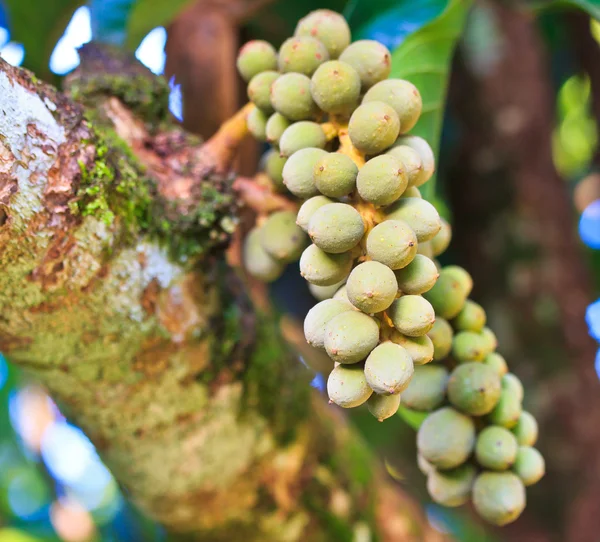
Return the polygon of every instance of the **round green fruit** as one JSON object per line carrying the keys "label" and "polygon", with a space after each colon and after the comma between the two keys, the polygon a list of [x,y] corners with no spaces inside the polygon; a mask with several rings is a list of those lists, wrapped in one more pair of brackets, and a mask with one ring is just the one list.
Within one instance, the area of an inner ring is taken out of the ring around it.
{"label": "round green fruit", "polygon": [[404,145],[413,148],[420,156],[422,165],[422,169],[419,175],[414,179],[413,186],[419,187],[430,179],[435,170],[435,160],[433,152],[429,144],[422,137],[411,135],[401,135],[394,144],[394,146]]}
{"label": "round green fruit", "polygon": [[473,283],[472,277],[470,275],[465,269],[459,266],[453,265],[443,267],[444,273],[452,277],[458,281],[464,293],[465,297],[468,297],[472,291]]}
{"label": "round green fruit", "polygon": [[316,211],[327,204],[334,203],[334,201],[329,198],[322,195],[317,195],[306,200],[301,206],[297,214],[296,223],[300,226],[303,231],[308,232],[310,220]]}
{"label": "round green fruit", "polygon": [[378,42],[373,40],[360,40],[351,44],[343,51],[339,57],[340,60],[349,64],[357,71],[360,77],[363,90],[365,90],[382,80],[387,79],[391,70],[391,55],[389,51],[385,46]]}
{"label": "round green fruit", "polygon": [[271,282],[279,277],[283,273],[284,265],[266,252],[262,245],[260,228],[255,228],[249,232],[244,241],[243,254],[243,262],[246,269],[252,276],[264,282]]}
{"label": "round green fruit", "polygon": [[316,113],[316,105],[313,99],[310,91],[311,81],[307,76],[297,73],[287,73],[282,75],[271,84],[270,95],[271,103],[274,109],[284,117],[292,121],[297,121],[309,119]]}
{"label": "round green fruit", "polygon": [[460,283],[452,275],[445,273],[445,268],[439,272],[439,276],[433,287],[422,295],[433,305],[437,316],[441,317],[447,320],[453,319],[462,309],[466,300],[466,295]]}
{"label": "round green fruit", "polygon": [[271,103],[270,94],[271,85],[279,78],[280,74],[275,71],[264,71],[254,76],[249,82],[247,90],[249,100],[257,106],[261,110],[268,114],[274,111]]}
{"label": "round green fruit", "polygon": [[489,422],[509,429],[513,428],[517,424],[522,412],[522,405],[520,399],[510,391],[503,386],[498,403],[490,413],[488,417]]}
{"label": "round green fruit", "polygon": [[417,88],[411,83],[405,80],[399,79],[387,79],[377,83],[367,91],[363,99],[363,103],[373,101],[383,101],[395,109],[400,121],[400,133],[406,133],[414,127],[418,120],[421,113],[422,105],[422,101],[421,96]]}
{"label": "round green fruit", "polygon": [[329,321],[326,327],[324,345],[329,356],[336,362],[344,364],[352,364],[364,360],[376,346],[379,340],[379,327],[373,318],[360,312],[351,310],[340,314]]}
{"label": "round green fruit", "polygon": [[485,342],[479,333],[471,331],[461,331],[454,335],[452,349],[453,356],[460,362],[475,361],[483,361],[487,355],[489,353],[485,347]]}
{"label": "round green fruit", "polygon": [[516,425],[512,429],[512,431],[520,445],[527,446],[534,446],[538,437],[538,425],[534,416],[526,411],[522,411],[521,415]]}
{"label": "round green fruit", "polygon": [[309,283],[308,286],[310,292],[316,299],[321,301],[333,298],[334,294],[338,291],[344,282],[340,282],[329,286],[319,286]]}
{"label": "round green fruit", "polygon": [[452,231],[451,226],[444,218],[441,218],[441,228],[439,232],[431,239],[431,245],[432,251],[434,256],[438,256],[445,252],[449,245],[451,240],[452,235]]}
{"label": "round green fruit", "polygon": [[443,318],[436,316],[436,320],[432,328],[428,333],[429,338],[432,340],[434,348],[433,361],[443,361],[449,354],[452,348],[453,332],[452,328],[448,321]]}
{"label": "round green fruit", "polygon": [[508,392],[516,397],[519,402],[522,402],[524,397],[524,388],[522,383],[518,377],[512,373],[506,373],[502,378],[502,388]]}
{"label": "round green fruit", "polygon": [[475,450],[476,459],[483,468],[494,470],[505,470],[511,467],[514,463],[517,456],[518,446],[517,441],[513,434],[505,428],[496,426],[488,426],[478,435]]}
{"label": "round green fruit", "polygon": [[308,282],[321,286],[328,286],[344,280],[348,275],[352,267],[352,258],[349,253],[335,254],[330,254],[323,251],[313,244],[304,250],[300,259],[300,273]]}
{"label": "round green fruit", "polygon": [[522,481],[525,486],[529,486],[538,482],[545,475],[545,462],[543,457],[538,450],[529,446],[520,446],[516,455],[516,460],[513,469]]}
{"label": "round green fruit", "polygon": [[460,410],[472,416],[480,416],[490,413],[499,401],[501,394],[501,388],[500,379],[493,369],[483,364],[474,362],[469,362],[458,365],[451,374],[448,384],[448,396],[450,403]]}
{"label": "round green fruit", "polygon": [[329,153],[322,157],[315,165],[313,173],[315,185],[323,195],[335,198],[340,198],[349,194],[356,189],[356,180],[358,172],[358,168],[351,158],[343,154],[337,153]]}
{"label": "round green fruit", "polygon": [[315,304],[308,312],[304,321],[304,332],[307,342],[313,347],[325,349],[325,330],[328,323],[335,317],[352,309],[350,304],[340,300],[332,299],[328,299]]}
{"label": "round green fruit", "polygon": [[508,371],[508,367],[504,357],[496,352],[491,352],[484,358],[483,363],[493,368],[500,377],[504,376]]}
{"label": "round green fruit", "polygon": [[421,296],[417,295],[404,295],[394,301],[388,310],[388,315],[392,321],[395,328],[404,335],[412,337],[418,337],[424,335],[430,331],[435,321],[435,313],[433,308],[429,302]]}
{"label": "round green fruit", "polygon": [[[290,125],[282,134],[279,143],[281,156],[289,157],[300,150],[308,148],[314,148],[323,149],[326,144],[326,138],[322,128],[318,123],[307,121],[301,121]],[[311,174],[314,167],[314,161],[311,165]],[[311,182],[314,187],[314,181],[311,176]]]}
{"label": "round green fruit", "polygon": [[279,51],[278,64],[279,70],[283,73],[293,72],[311,76],[320,65],[329,59],[329,54],[324,44],[319,40],[311,36],[296,36],[286,40],[281,46]]}
{"label": "round green fruit", "polygon": [[344,408],[351,408],[356,407],[366,402],[373,393],[371,389],[367,384],[362,365],[337,365],[329,375],[327,382],[327,389],[330,401]]}
{"label": "round green fruit", "polygon": [[356,184],[359,195],[364,200],[378,207],[388,205],[397,200],[403,193],[407,186],[407,179],[403,164],[391,155],[385,154],[369,159],[358,173]]}
{"label": "round green fruit", "polygon": [[274,187],[278,190],[284,190],[285,186],[283,183],[283,168],[288,158],[281,157],[275,149],[271,149],[264,155],[263,162],[264,171],[273,182]]}
{"label": "round green fruit", "polygon": [[415,235],[411,228],[405,222],[398,220],[389,220],[381,223],[374,227],[369,233],[367,237],[366,246],[368,256],[373,260],[381,263],[393,270],[398,270],[411,264],[416,255],[417,249],[417,240]]}
{"label": "round green fruit", "polygon": [[308,233],[314,244],[326,252],[336,254],[347,252],[356,246],[363,237],[365,229],[363,220],[360,214],[353,206],[343,203],[330,203],[321,207],[314,212],[309,222]]}
{"label": "round green fruit", "polygon": [[336,60],[332,60],[324,63],[316,70],[311,79],[311,91],[312,97],[320,109],[331,115],[348,115],[357,107],[360,94],[361,84],[358,73],[347,63]]}
{"label": "round green fruit", "polygon": [[322,42],[328,51],[330,58],[336,59],[350,43],[351,39],[350,29],[344,17],[338,13],[327,9],[320,9],[312,12],[307,15],[298,22],[294,34],[297,36],[311,36],[316,38]]}
{"label": "round green fruit", "polygon": [[428,475],[427,486],[428,491],[433,501],[443,506],[450,507],[456,507],[465,504],[469,499],[471,491],[476,477],[477,471],[473,465],[465,464],[451,470],[439,471],[434,470]]}
{"label": "round green fruit", "polygon": [[261,40],[254,40],[246,43],[239,51],[236,63],[238,71],[245,81],[250,81],[256,75],[265,71],[272,71],[277,69],[277,54],[272,45],[265,41]]}
{"label": "round green fruit", "polygon": [[298,151],[288,158],[282,170],[283,183],[292,194],[301,199],[307,199],[318,195],[318,191],[314,183],[313,176],[314,164],[327,152],[318,148],[306,148]]}
{"label": "round green fruit", "polygon": [[381,422],[397,413],[401,400],[400,394],[392,395],[380,395],[373,393],[367,402],[367,407],[369,411],[377,420]]}
{"label": "round green fruit", "polygon": [[[420,254],[415,254],[414,259],[407,265],[395,271],[395,273],[400,291],[404,294],[419,295],[428,291],[433,287],[439,276],[439,273],[433,261],[429,258]],[[382,223],[381,225],[397,222],[393,220],[389,220]],[[417,243],[415,241],[415,248]]]}
{"label": "round green fruit", "polygon": [[247,124],[248,130],[253,137],[259,141],[266,141],[266,124],[269,117],[263,111],[255,107],[247,116]]}
{"label": "round green fruit", "polygon": [[433,360],[434,348],[432,340],[426,335],[418,337],[409,337],[397,332],[393,337],[393,341],[405,348],[411,357],[414,365],[418,366],[426,364]]}
{"label": "round green fruit", "polygon": [[421,198],[420,192],[415,185],[419,180],[423,167],[420,155],[413,149],[405,145],[397,145],[399,146],[394,146],[385,153],[397,159],[403,164],[407,179],[408,187],[402,197],[417,197]]}
{"label": "round green fruit", "polygon": [[437,234],[441,227],[441,221],[438,213],[434,206],[426,200],[418,198],[401,198],[386,209],[385,210],[386,219],[398,219],[403,220],[408,223],[415,233],[419,243],[426,241],[433,238]]}
{"label": "round green fruit", "polygon": [[449,407],[444,407],[430,414],[422,423],[417,433],[417,445],[419,453],[431,464],[440,469],[450,469],[455,468],[464,463],[472,452],[475,444],[475,427],[472,419]]}
{"label": "round green fruit", "polygon": [[385,310],[391,305],[395,298],[398,290],[397,283],[393,271],[386,266],[378,262],[372,261],[368,261],[360,264],[353,269],[348,278],[346,285],[346,289],[348,297],[351,303],[360,310],[368,314],[380,312]]}
{"label": "round green fruit", "polygon": [[286,263],[293,261],[299,258],[307,243],[306,235],[296,223],[296,214],[290,211],[279,211],[270,215],[261,228],[261,242],[265,250],[276,260]]}
{"label": "round green fruit", "polygon": [[410,382],[414,369],[412,360],[410,356],[404,348],[390,341],[386,341],[378,345],[368,356],[365,363],[365,375],[368,383],[375,393],[383,395],[398,394],[407,388]]}
{"label": "round green fruit", "polygon": [[281,113],[275,112],[268,118],[265,129],[266,139],[270,144],[278,145],[281,136],[286,129],[290,126],[291,122],[285,117]]}
{"label": "round green fruit", "polygon": [[473,504],[479,515],[487,521],[498,526],[503,526],[516,520],[524,510],[526,502],[525,489],[523,483],[515,474],[508,472],[483,472],[475,480],[472,494]]}
{"label": "round green fruit", "polygon": [[440,365],[431,364],[423,366],[418,366],[414,368],[414,373],[408,387],[403,391],[402,396],[403,404],[410,409],[421,411],[430,411],[439,407],[444,401],[449,374],[447,369]]}
{"label": "round green fruit", "polygon": [[350,139],[353,145],[361,152],[368,154],[378,154],[393,144],[398,134],[400,124],[396,113],[391,107],[382,102],[368,102],[370,103],[360,105],[352,114],[350,118],[348,129]]}

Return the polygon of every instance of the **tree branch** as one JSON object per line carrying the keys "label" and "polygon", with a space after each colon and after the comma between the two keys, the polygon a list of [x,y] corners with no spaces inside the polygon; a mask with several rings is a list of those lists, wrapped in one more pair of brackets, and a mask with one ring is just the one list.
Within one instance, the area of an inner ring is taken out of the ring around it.
{"label": "tree branch", "polygon": [[[0,60],[0,93],[4,110],[0,118],[0,207],[4,214],[0,229],[0,348],[10,359],[45,384],[62,407],[85,430],[127,494],[142,510],[174,532],[190,533],[197,540],[297,541],[351,540],[360,529],[388,541],[439,540],[416,507],[385,483],[366,446],[320,398],[312,398],[300,362],[281,338],[275,317],[254,311],[245,294],[242,280],[224,267],[222,250],[236,207],[214,203],[229,195],[233,185],[205,160],[210,144],[199,152],[182,133],[167,126],[152,130],[125,100],[106,97],[87,110]],[[176,261],[167,249],[178,234],[201,227],[206,234],[201,249],[180,252]],[[162,225],[162,230],[150,227],[150,220]],[[125,190],[126,198],[112,199]]]}

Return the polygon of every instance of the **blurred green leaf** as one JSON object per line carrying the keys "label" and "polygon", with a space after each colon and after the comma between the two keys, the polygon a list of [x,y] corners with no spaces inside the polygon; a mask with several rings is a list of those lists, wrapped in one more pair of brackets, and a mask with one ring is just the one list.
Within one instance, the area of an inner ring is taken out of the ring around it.
{"label": "blurred green leaf", "polygon": [[75,10],[83,4],[85,0],[5,0],[8,22],[12,40],[22,43],[25,49],[24,66],[31,70],[40,77],[50,79],[49,60],[52,52],[57,42],[62,35]]}
{"label": "blurred green leaf", "polygon": [[0,531],[0,542],[41,542],[41,539],[32,537],[23,531],[12,528],[2,528]]}
{"label": "blurred green leaf", "polygon": [[[418,87],[423,99],[423,111],[418,123],[409,133],[423,137],[428,141],[437,158],[445,105],[446,95],[452,57],[457,42],[462,33],[467,15],[473,0],[452,0],[443,13],[438,17],[407,37],[392,53],[392,68],[391,77],[407,79]],[[435,193],[435,177],[422,187],[423,198],[431,199]]]}
{"label": "blurred green leaf", "polygon": [[534,11],[539,11],[550,8],[578,8],[587,12],[588,14],[596,19],[600,19],[600,0],[541,0],[532,3],[529,7]]}
{"label": "blurred green leaf", "polygon": [[420,426],[429,413],[425,412],[421,412],[415,411],[400,405],[398,411],[398,415],[411,427],[416,430],[418,430]]}
{"label": "blurred green leaf", "polygon": [[94,40],[115,45],[122,45],[125,41],[127,33],[127,24],[131,10],[136,0],[90,0],[89,4],[92,32]]}

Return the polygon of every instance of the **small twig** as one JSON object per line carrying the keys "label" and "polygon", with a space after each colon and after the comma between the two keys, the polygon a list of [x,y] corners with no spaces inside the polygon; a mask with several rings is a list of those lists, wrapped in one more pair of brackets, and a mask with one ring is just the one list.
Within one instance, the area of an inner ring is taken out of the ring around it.
{"label": "small twig", "polygon": [[259,175],[257,178],[237,177],[233,184],[233,190],[237,192],[242,202],[258,214],[258,215],[267,214],[277,210],[286,210],[297,211],[298,206],[283,195],[277,194],[271,191],[269,187],[262,184]]}

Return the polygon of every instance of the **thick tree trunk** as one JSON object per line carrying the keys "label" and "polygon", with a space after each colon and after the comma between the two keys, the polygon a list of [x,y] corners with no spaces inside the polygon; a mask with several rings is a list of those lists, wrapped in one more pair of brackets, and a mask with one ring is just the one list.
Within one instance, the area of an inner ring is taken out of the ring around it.
{"label": "thick tree trunk", "polygon": [[[206,146],[192,146],[190,137],[165,123],[165,87],[148,80],[137,67],[125,74],[120,64],[100,57],[91,60],[91,68],[71,80],[73,94],[94,101],[95,107],[86,109],[0,60],[0,320],[0,351],[46,385],[58,402],[87,433],[129,497],[145,512],[174,532],[189,533],[196,540],[316,541],[373,540],[438,540],[418,509],[385,480],[364,444],[320,398],[311,396],[301,364],[280,336],[275,317],[255,310],[246,296],[241,276],[224,264],[223,248],[235,224],[235,198],[224,167],[242,132],[238,118]],[[108,76],[98,71],[101,59]]]}

